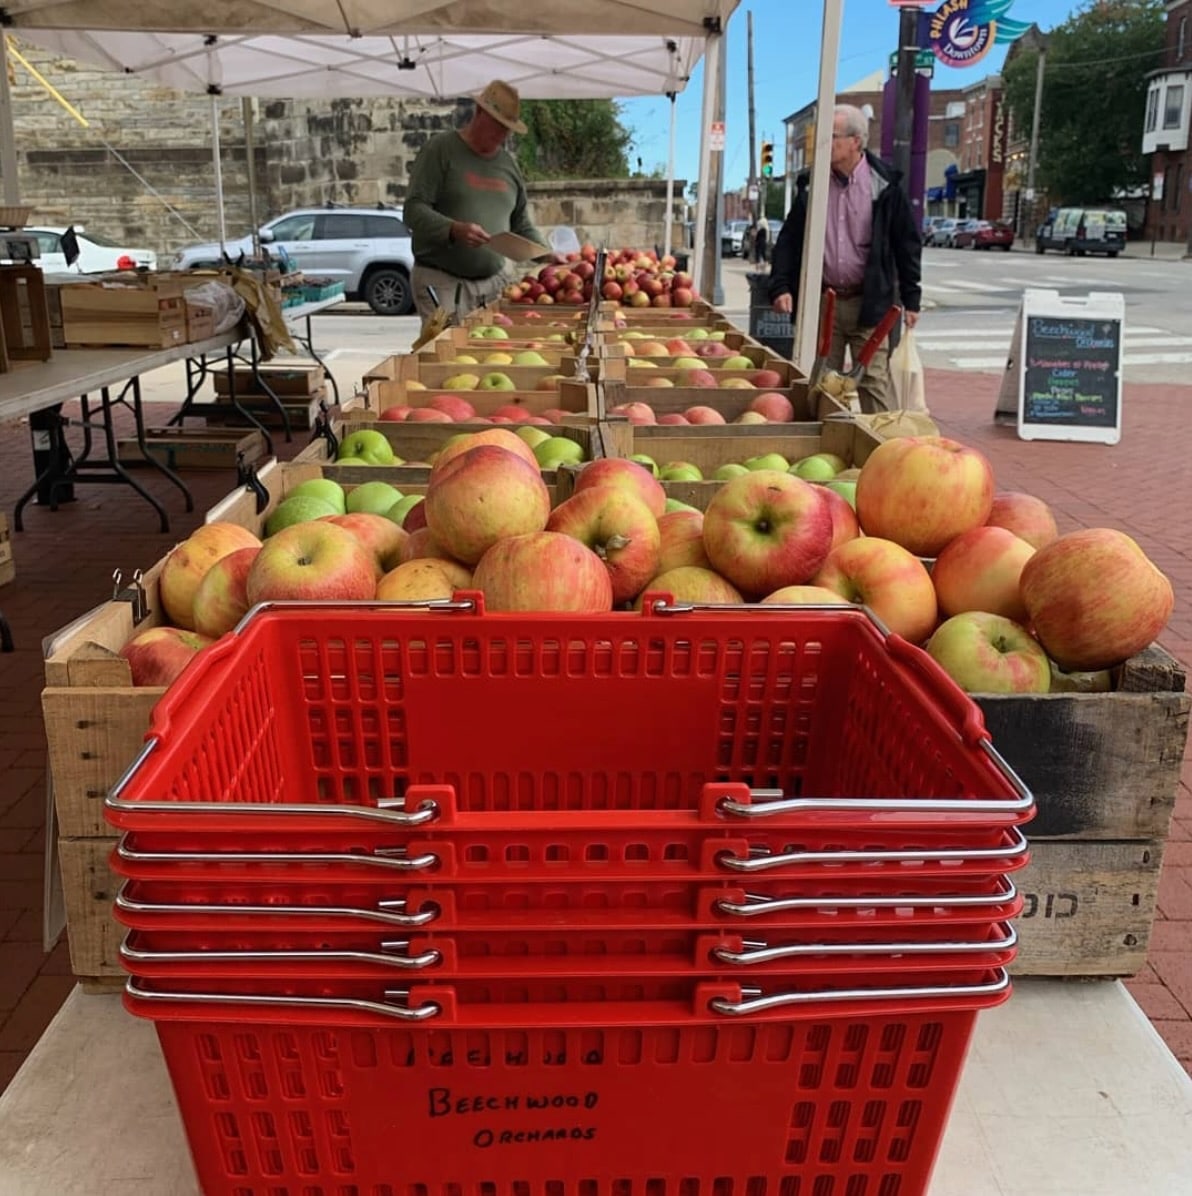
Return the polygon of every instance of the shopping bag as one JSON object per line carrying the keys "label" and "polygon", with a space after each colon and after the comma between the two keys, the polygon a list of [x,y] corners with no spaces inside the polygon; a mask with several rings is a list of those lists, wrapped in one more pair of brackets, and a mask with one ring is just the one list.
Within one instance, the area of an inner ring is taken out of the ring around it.
{"label": "shopping bag", "polygon": [[927,412],[923,366],[916,345],[913,330],[904,329],[900,342],[889,358],[889,368],[893,386],[899,409],[907,411]]}

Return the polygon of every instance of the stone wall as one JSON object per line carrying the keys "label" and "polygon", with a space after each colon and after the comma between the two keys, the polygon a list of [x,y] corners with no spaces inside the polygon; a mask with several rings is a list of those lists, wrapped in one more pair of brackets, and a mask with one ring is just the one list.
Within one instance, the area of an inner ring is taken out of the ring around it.
{"label": "stone wall", "polygon": [[[212,155],[212,103],[210,97],[178,93],[115,73],[102,71],[23,45],[20,51],[90,124],[85,129],[16,62],[13,95],[23,201],[35,205],[35,222],[91,226],[100,234],[167,254],[186,244],[218,239]],[[254,160],[260,220],[296,207],[333,202],[348,204],[400,203],[405,196],[410,164],[425,142],[438,131],[459,126],[471,112],[468,100],[432,101],[372,98],[321,101],[265,100],[257,102]],[[665,180],[627,179],[534,183],[529,188],[532,214],[545,231],[559,223],[574,227],[581,240],[648,247],[663,240]],[[246,156],[240,100],[218,100],[226,225],[229,236],[238,237],[249,229]],[[675,185],[676,219],[682,220],[684,182]]]}

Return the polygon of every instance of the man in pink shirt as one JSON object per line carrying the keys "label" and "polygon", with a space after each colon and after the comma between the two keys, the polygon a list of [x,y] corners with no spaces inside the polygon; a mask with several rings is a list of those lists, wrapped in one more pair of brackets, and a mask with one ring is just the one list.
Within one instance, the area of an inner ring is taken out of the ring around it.
{"label": "man in pink shirt", "polygon": [[[919,231],[898,173],[867,151],[868,120],[858,108],[844,105],[835,108],[828,210],[823,263],[823,285],[837,292],[836,317],[828,365],[838,369],[843,366],[846,345],[854,357],[889,307],[897,303],[904,308],[907,329],[916,326],[921,300],[921,245]],[[775,245],[769,294],[775,311],[791,313],[801,269],[807,211],[806,190],[801,188]],[[888,368],[889,344],[879,347],[858,389],[863,412],[890,410],[895,404]]]}

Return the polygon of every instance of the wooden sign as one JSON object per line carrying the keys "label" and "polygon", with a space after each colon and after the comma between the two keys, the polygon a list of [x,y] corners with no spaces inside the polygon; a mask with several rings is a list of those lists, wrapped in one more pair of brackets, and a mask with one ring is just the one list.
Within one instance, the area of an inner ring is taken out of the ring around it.
{"label": "wooden sign", "polygon": [[1020,438],[1118,444],[1122,425],[1122,360],[1124,329],[1124,297],[1119,293],[1092,293],[1084,297],[1063,297],[1057,291],[1026,290],[1019,310],[995,414],[996,422],[1015,422]]}

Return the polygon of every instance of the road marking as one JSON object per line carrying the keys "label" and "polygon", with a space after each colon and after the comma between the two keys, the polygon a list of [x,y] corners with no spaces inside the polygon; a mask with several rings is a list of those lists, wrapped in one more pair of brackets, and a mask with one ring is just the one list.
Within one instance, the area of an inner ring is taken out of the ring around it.
{"label": "road marking", "polygon": [[[1126,353],[1123,357],[1123,367],[1169,364],[1192,364],[1192,353]],[[965,371],[974,371],[1004,369],[1006,364],[1006,355],[982,357],[971,356],[948,358],[950,368]]]}

